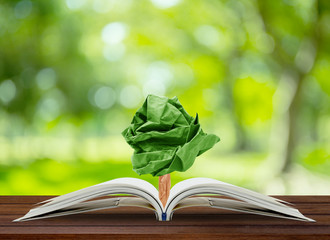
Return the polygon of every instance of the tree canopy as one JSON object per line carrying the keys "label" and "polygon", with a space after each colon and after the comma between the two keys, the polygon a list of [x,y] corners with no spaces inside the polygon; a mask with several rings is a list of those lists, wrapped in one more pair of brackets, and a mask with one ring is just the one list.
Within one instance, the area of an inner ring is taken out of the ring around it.
{"label": "tree canopy", "polygon": [[[265,191],[295,191],[289,180],[307,178],[311,187],[314,182],[329,182],[330,157],[330,80],[330,2],[326,0],[284,0],[280,1],[244,0],[212,0],[206,1],[170,0],[166,1],[152,0],[133,1],[129,0],[65,0],[53,1],[31,0],[3,0],[0,4],[0,189],[5,193],[27,193],[32,190],[43,193],[50,187],[54,193],[60,193],[70,188],[58,187],[63,180],[75,175],[80,185],[110,178],[132,174],[127,164],[132,153],[121,138],[120,133],[129,123],[132,115],[148,94],[163,95],[169,97],[178,96],[182,104],[190,115],[201,114],[203,130],[220,135],[223,141],[201,160],[197,160],[191,175],[212,174],[213,178],[227,179]],[[203,161],[210,161],[220,172],[203,170]],[[21,179],[29,179],[23,188],[18,184]],[[253,176],[264,180],[261,186]],[[106,165],[108,170],[98,175]],[[182,179],[190,175],[176,175]],[[85,169],[77,170],[78,166]]]}

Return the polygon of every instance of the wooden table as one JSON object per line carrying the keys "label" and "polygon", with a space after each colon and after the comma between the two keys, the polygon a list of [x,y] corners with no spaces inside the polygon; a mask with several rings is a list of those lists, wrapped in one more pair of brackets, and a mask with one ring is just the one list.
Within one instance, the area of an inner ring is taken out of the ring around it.
{"label": "wooden table", "polygon": [[11,221],[23,215],[36,203],[42,201],[52,196],[0,196],[0,239],[92,239],[121,239],[125,238],[136,239],[196,239],[200,238],[233,239],[251,239],[255,240],[264,239],[330,239],[330,196],[274,196],[292,203],[305,215],[316,220],[316,223],[304,222],[260,216],[208,208],[197,208],[183,209],[176,212],[171,222],[158,222],[152,212],[138,208],[119,208],[75,215],[39,220],[23,222],[15,222]]}

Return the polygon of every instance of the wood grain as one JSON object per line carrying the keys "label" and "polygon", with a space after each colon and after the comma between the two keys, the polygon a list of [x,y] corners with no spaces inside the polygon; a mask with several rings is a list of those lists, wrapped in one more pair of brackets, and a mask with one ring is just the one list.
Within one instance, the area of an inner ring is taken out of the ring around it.
{"label": "wood grain", "polygon": [[330,239],[330,196],[274,196],[285,201],[291,202],[305,215],[316,220],[316,223],[311,223],[246,214],[217,209],[205,208],[190,208],[179,210],[175,213],[172,222],[158,222],[152,212],[145,209],[126,207],[67,216],[41,220],[13,223],[13,219],[23,216],[35,203],[48,199],[53,196],[0,196],[0,239],[156,239],[195,239],[199,238],[204,239],[317,239]]}

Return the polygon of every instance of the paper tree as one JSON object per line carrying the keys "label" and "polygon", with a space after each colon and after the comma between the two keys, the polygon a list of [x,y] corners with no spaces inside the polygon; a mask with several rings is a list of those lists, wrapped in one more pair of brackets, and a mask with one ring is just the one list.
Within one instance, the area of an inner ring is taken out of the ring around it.
{"label": "paper tree", "polygon": [[193,165],[195,158],[214,146],[220,139],[216,135],[203,133],[199,123],[197,113],[195,118],[191,117],[184,109],[177,97],[171,99],[152,95],[148,95],[143,105],[135,114],[129,127],[124,130],[122,134],[129,145],[135,150],[132,159],[133,170],[139,174],[151,174],[154,176],[159,176],[159,190],[160,200],[165,199],[163,203],[166,203],[170,188],[170,173],[174,171],[184,172]]}

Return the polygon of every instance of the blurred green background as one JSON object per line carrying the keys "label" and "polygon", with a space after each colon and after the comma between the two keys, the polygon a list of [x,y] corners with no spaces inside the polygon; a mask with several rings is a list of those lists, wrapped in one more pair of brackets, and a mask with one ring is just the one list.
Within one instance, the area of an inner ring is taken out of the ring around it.
{"label": "blurred green background", "polygon": [[[0,194],[61,194],[118,177],[139,177],[132,169],[130,161],[132,150],[121,135],[121,131],[128,126],[135,112],[149,93],[171,97],[177,96],[190,115],[198,113],[204,132],[217,134],[222,140],[214,148],[196,159],[194,166],[185,173],[172,173],[172,184],[190,177],[210,177],[269,194],[330,194],[330,1],[300,0],[265,1],[261,0],[195,0],[61,0],[55,1],[33,0],[2,0],[0,4]],[[140,176],[157,186],[158,177]]]}

